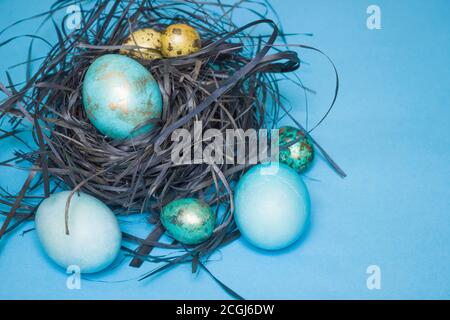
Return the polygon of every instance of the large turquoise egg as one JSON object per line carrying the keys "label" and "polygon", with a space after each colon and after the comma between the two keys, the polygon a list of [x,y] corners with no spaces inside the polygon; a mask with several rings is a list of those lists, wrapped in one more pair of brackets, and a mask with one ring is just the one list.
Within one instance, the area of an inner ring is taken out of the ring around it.
{"label": "large turquoise egg", "polygon": [[[312,143],[305,133],[293,127],[288,126],[280,127],[279,134],[279,159],[282,163],[286,164],[300,173],[302,173],[308,170],[314,158],[314,151]],[[290,146],[289,144],[294,141],[298,141]]]}
{"label": "large turquoise egg", "polygon": [[82,273],[90,273],[99,271],[110,265],[115,259],[120,251],[122,235],[115,215],[104,203],[92,196],[82,193],[76,193],[72,196],[69,208],[68,221],[69,234],[66,234],[65,221],[65,213],[66,203],[70,194],[69,190],[51,195],[40,204],[36,213],[35,220],[36,232],[45,252],[52,260],[65,269],[70,266],[77,266]]}
{"label": "large turquoise egg", "polygon": [[193,198],[183,198],[181,199],[175,200],[165,206],[164,207],[161,213],[160,219],[167,232],[175,239],[180,242],[185,244],[192,245],[198,244],[206,240],[212,235],[216,221],[215,216],[208,204],[201,200]]}
{"label": "large turquoise egg", "polygon": [[310,198],[306,187],[300,175],[289,166],[276,162],[256,165],[243,175],[237,184],[234,196],[235,212],[235,221],[242,235],[248,242],[261,249],[273,250],[285,248],[296,241],[305,232],[310,216]]}
{"label": "large turquoise egg", "polygon": [[119,54],[107,54],[96,59],[87,70],[84,80],[82,90],[84,107],[89,119],[100,132],[114,139],[121,139],[134,136],[151,130],[152,124],[145,125],[133,132],[136,127],[145,123],[150,119],[160,117],[162,112],[162,99],[160,90],[157,82],[148,70],[134,59]]}

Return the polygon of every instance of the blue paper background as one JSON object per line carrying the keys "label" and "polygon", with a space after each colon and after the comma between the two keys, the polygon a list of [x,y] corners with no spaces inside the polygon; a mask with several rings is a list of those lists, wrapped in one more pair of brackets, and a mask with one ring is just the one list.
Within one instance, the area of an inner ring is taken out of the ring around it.
{"label": "blue paper background", "polygon": [[[444,0],[422,1],[398,1],[376,0],[382,11],[382,30],[368,30],[366,26],[366,8],[373,2],[364,0],[326,1],[272,0],[272,4],[278,12],[286,33],[313,32],[315,37],[297,36],[290,38],[290,43],[303,43],[319,47],[332,57],[340,72],[341,88],[336,107],[323,125],[312,134],[348,173],[347,179],[340,179],[319,159],[307,176],[315,179],[305,179],[312,197],[312,225],[307,235],[293,247],[277,254],[257,251],[240,239],[224,249],[207,264],[213,273],[245,298],[330,299],[355,299],[450,298],[450,165],[450,89],[450,2]],[[17,232],[0,241],[0,298],[51,298],[78,299],[82,298],[143,299],[217,299],[229,297],[203,272],[192,276],[189,265],[183,265],[149,280],[138,282],[134,280],[114,283],[83,281],[81,290],[66,289],[66,274],[51,263],[41,251],[34,231],[22,236]],[[334,84],[332,71],[324,58],[303,50],[299,53],[309,62],[300,73],[306,84],[317,91],[317,95],[309,97],[311,117],[317,120],[330,101]],[[0,5],[0,29],[19,19],[45,11],[53,1],[1,0]],[[26,59],[28,42],[19,40],[0,49],[0,70]],[[128,268],[124,262],[118,269],[92,277],[105,282],[134,278],[154,267],[148,263],[138,270]],[[304,118],[303,92],[285,82],[282,90],[295,109],[294,113],[302,122]],[[12,191],[17,191],[26,174],[3,167],[0,171],[0,184]],[[377,264],[381,269],[381,290],[369,290],[366,286],[366,267]],[[148,231],[143,217],[137,216],[122,224],[122,228],[145,235]],[[0,42],[15,34],[34,33],[38,20],[19,26],[0,36]],[[0,157],[5,160],[15,146],[0,141]],[[41,35],[55,39],[51,24],[42,29]],[[37,42],[34,51],[36,57],[45,53],[46,46]],[[15,81],[23,80],[23,70],[11,70]],[[34,225],[30,222],[20,230],[26,230]],[[7,78],[1,73],[1,82]]]}

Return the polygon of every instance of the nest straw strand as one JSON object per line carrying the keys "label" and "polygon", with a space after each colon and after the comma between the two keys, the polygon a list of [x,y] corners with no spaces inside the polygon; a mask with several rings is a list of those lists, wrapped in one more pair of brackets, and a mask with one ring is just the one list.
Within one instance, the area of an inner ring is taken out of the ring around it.
{"label": "nest straw strand", "polygon": [[[0,231],[0,237],[32,217],[40,201],[60,188],[86,192],[103,201],[118,214],[149,213],[149,221],[157,226],[146,240],[124,233],[124,238],[141,244],[139,250],[123,249],[140,261],[164,262],[163,266],[144,275],[144,278],[178,263],[192,261],[194,270],[205,266],[199,261],[239,236],[233,217],[232,185],[251,165],[209,164],[173,165],[170,155],[173,145],[170,136],[175,129],[184,128],[192,132],[194,120],[202,120],[203,130],[250,129],[275,128],[282,117],[287,115],[309,136],[283,105],[278,82],[300,67],[300,60],[296,52],[274,45],[277,40],[286,38],[273,21],[264,18],[271,9],[267,1],[243,0],[229,6],[218,1],[119,1],[97,0],[89,10],[82,10],[81,28],[69,31],[64,28],[65,20],[58,26],[52,19],[53,15],[71,5],[74,1],[58,0],[48,13],[36,16],[53,22],[58,39],[35,73],[31,74],[20,88],[10,78],[7,86],[0,83],[0,89],[8,96],[0,104],[0,118],[9,121],[11,130],[3,133],[0,139],[13,138],[24,147],[2,165],[29,169],[30,174],[19,194],[13,195],[1,189],[0,200],[6,219]],[[173,23],[186,23],[196,28],[202,37],[203,47],[196,53],[184,57],[156,60],[139,60],[152,74],[159,84],[163,98],[163,113],[161,119],[153,119],[155,126],[151,132],[126,140],[111,140],[98,132],[89,121],[82,105],[81,88],[85,72],[96,58],[107,53],[117,53],[130,32],[145,26],[161,30]],[[176,243],[166,244],[158,240],[163,231],[159,221],[159,210],[169,201],[188,196],[200,197],[223,213],[211,238],[200,245],[189,247]],[[255,20],[243,26],[235,25],[232,16],[239,10],[247,10],[255,15]],[[18,136],[25,122],[29,122],[35,146],[30,146]],[[346,175],[314,140],[315,145],[334,170],[342,176]],[[269,35],[253,34],[255,26],[268,25],[272,31]],[[153,247],[163,248],[173,253],[165,256],[149,255]],[[29,70],[32,62],[31,56],[28,62]],[[301,45],[305,49],[319,50]],[[337,85],[333,104],[337,95]]]}

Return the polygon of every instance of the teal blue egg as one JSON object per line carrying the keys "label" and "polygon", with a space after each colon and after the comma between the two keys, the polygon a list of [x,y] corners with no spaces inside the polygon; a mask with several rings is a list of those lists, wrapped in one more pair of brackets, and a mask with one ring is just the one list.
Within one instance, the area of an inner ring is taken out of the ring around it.
{"label": "teal blue egg", "polygon": [[[96,59],[87,70],[83,83],[82,91],[84,108],[90,121],[101,133],[114,139],[122,139],[132,137],[149,131],[154,127],[152,123],[144,124],[153,118],[160,118],[162,111],[162,98],[158,83],[147,69],[135,60],[126,56],[115,54],[107,54]],[[134,130],[137,126],[141,126],[138,130]]]}
{"label": "teal blue egg", "polygon": [[[314,158],[314,149],[311,140],[301,130],[288,126],[282,126],[279,131],[279,161],[291,167],[300,173],[307,171],[310,167]],[[289,144],[295,141],[298,141],[290,146]]]}
{"label": "teal blue egg", "polygon": [[235,220],[241,235],[249,242],[260,249],[273,250],[282,249],[290,245],[300,238],[306,229],[309,221],[310,213],[310,199],[308,191],[300,175],[293,169],[282,163],[275,162],[271,163],[255,165],[239,179],[234,195],[235,213]]}
{"label": "teal blue egg", "polygon": [[175,200],[166,205],[161,212],[160,219],[168,234],[178,241],[185,244],[192,245],[198,244],[208,239],[212,234],[215,226],[216,220],[215,216],[208,204],[201,200],[193,198],[184,198]]}

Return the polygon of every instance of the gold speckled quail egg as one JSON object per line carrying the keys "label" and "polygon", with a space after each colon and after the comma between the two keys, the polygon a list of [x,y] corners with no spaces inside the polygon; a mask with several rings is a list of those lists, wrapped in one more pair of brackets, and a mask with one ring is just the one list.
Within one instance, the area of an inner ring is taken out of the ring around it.
{"label": "gold speckled quail egg", "polygon": [[173,24],[168,26],[161,36],[161,52],[164,57],[178,57],[188,55],[197,52],[201,47],[201,40],[199,35],[197,31],[192,27],[186,24]]}
{"label": "gold speckled quail egg", "polygon": [[130,49],[124,48],[120,50],[121,54],[130,56],[131,57],[150,60],[162,58],[161,51],[161,33],[151,28],[145,28],[134,31],[125,41],[122,45],[135,46],[141,47],[134,49]]}

